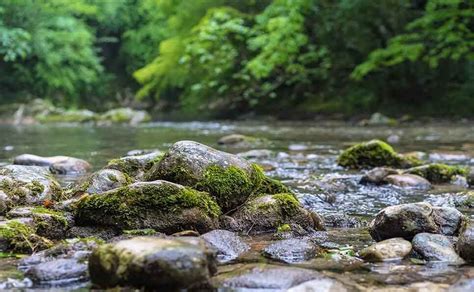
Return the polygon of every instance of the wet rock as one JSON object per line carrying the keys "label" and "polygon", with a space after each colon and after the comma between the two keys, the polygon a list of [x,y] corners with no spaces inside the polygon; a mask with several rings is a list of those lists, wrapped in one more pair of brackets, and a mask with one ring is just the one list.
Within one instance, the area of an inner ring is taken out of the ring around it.
{"label": "wet rock", "polygon": [[450,182],[453,186],[454,185],[464,188],[468,188],[469,186],[468,181],[467,183],[467,178],[464,176],[458,175],[456,175],[452,177]]}
{"label": "wet rock", "polygon": [[353,169],[362,169],[384,166],[398,168],[407,168],[411,166],[420,164],[419,160],[405,157],[395,152],[393,148],[388,144],[379,140],[373,140],[363,143],[357,144],[343,151],[336,161],[341,166]]}
{"label": "wet rock", "polygon": [[251,159],[260,158],[260,159],[272,157],[273,153],[271,150],[265,149],[255,149],[246,152],[238,153],[237,155],[240,157],[247,159]]}
{"label": "wet rock", "polygon": [[290,239],[278,241],[267,246],[263,251],[263,255],[268,258],[288,263],[295,263],[305,261],[315,257],[319,250],[318,246],[312,241],[308,238],[293,238],[295,239]]}
{"label": "wet rock", "polygon": [[287,224],[291,226],[293,224],[306,231],[307,233],[316,230],[324,230],[324,224],[322,218],[317,214],[311,211],[304,209],[297,199],[291,194],[279,194],[275,195],[267,195],[256,198],[246,203],[233,214],[233,226],[236,231],[246,232],[248,234],[255,234],[265,232],[276,232],[280,226]]}
{"label": "wet rock", "polygon": [[324,222],[326,227],[343,228],[359,228],[365,226],[366,226],[367,222],[362,220],[359,218],[351,216],[345,215],[347,214],[331,214],[324,216]]}
{"label": "wet rock", "polygon": [[399,171],[395,169],[384,167],[377,167],[369,171],[361,178],[360,183],[363,184],[375,184],[377,185],[385,183],[384,179],[388,176],[390,175],[397,174],[400,172]]}
{"label": "wet rock", "polygon": [[145,176],[146,180],[162,179],[195,188],[201,191],[206,191],[214,197],[221,208],[225,211],[229,211],[243,204],[249,197],[259,189],[265,179],[265,176],[260,168],[235,155],[219,151],[202,144],[191,141],[181,141],[174,144],[165,155],[160,162],[155,164]]}
{"label": "wet rock", "polygon": [[125,186],[131,183],[131,179],[126,175],[119,170],[111,169],[103,169],[94,173],[78,186],[74,189],[73,193],[83,193],[96,194],[105,192],[114,189]]}
{"label": "wet rock", "polygon": [[205,243],[201,240],[193,238],[177,239],[164,239],[145,237],[140,237],[104,245],[95,250],[89,259],[89,268],[91,280],[94,285],[103,288],[121,286],[130,286],[139,288],[171,290],[176,289],[188,289],[197,288],[207,285],[210,277],[216,272],[215,255],[205,247]]}
{"label": "wet rock", "polygon": [[391,118],[390,118],[378,112],[374,113],[373,113],[368,121],[367,120],[367,125],[374,126],[393,126],[397,124],[397,122],[395,119]]}
{"label": "wet rock", "polygon": [[389,260],[398,259],[402,259],[410,253],[412,249],[412,244],[408,241],[402,238],[393,238],[384,240],[374,244],[364,249],[359,252],[360,257],[367,261],[375,262]]}
{"label": "wet rock", "polygon": [[87,161],[73,157],[63,156],[44,157],[30,154],[24,154],[18,156],[14,158],[13,164],[20,165],[40,166],[49,167],[52,173],[63,174],[71,174],[84,173],[91,169],[91,165]]}
{"label": "wet rock", "polygon": [[417,203],[397,205],[388,207],[379,212],[369,226],[369,231],[372,237],[378,241],[395,237],[402,237],[409,240],[418,233],[426,232],[431,233],[441,233],[447,235],[454,235],[460,226],[463,219],[462,213],[452,208],[434,208],[428,203],[422,203]]}
{"label": "wet rock", "polygon": [[474,289],[474,278],[469,278],[471,279],[462,279],[456,282],[456,283],[449,287],[449,291],[452,292],[458,292],[473,291]]}
{"label": "wet rock", "polygon": [[438,152],[434,153],[430,153],[428,157],[429,161],[466,161],[470,159],[471,158],[467,155],[460,153],[439,152]]}
{"label": "wet rock", "polygon": [[32,218],[18,218],[4,221],[0,221],[0,251],[10,251],[24,253],[30,253],[49,248],[54,244],[49,240],[36,234],[36,227]]}
{"label": "wet rock", "polygon": [[232,261],[236,259],[243,253],[249,250],[250,248],[241,238],[234,233],[226,230],[214,230],[202,235],[201,238],[207,242],[211,248],[217,251],[217,260],[222,263],[226,263]]}
{"label": "wet rock", "polygon": [[32,267],[27,271],[25,275],[31,279],[34,283],[39,284],[64,284],[74,282],[87,280],[88,276],[88,269],[87,265],[78,261],[74,259],[59,259],[51,261],[42,263]]}
{"label": "wet rock", "polygon": [[13,219],[14,218],[32,218],[36,229],[36,234],[43,237],[50,239],[61,239],[65,238],[67,230],[73,223],[72,214],[68,214],[53,210],[42,207],[18,207],[14,208],[7,213],[7,218]]}
{"label": "wet rock", "polygon": [[135,150],[131,150],[126,153],[126,156],[139,156],[152,153],[160,153],[160,150],[156,149],[133,149]]}
{"label": "wet rock", "polygon": [[295,267],[260,264],[241,265],[227,273],[223,273],[213,279],[213,286],[217,288],[248,289],[262,289],[275,290],[277,291],[290,288],[311,280],[323,278],[321,274],[315,271]]}
{"label": "wet rock", "polygon": [[219,207],[207,193],[194,190],[180,185],[165,181],[155,181],[151,182],[139,182],[100,194],[90,195],[85,195],[78,201],[75,212],[77,226],[107,226],[122,229],[141,229],[150,228],[160,232],[170,234],[184,230],[195,230],[201,233],[216,229],[218,223],[217,219],[221,212]]}
{"label": "wet rock", "polygon": [[468,170],[466,168],[437,163],[430,164],[414,167],[406,170],[405,173],[418,175],[426,179],[432,183],[436,184],[437,183],[449,183],[455,175],[459,175],[464,176],[468,174]]}
{"label": "wet rock", "polygon": [[0,288],[1,290],[20,289],[30,288],[33,286],[33,282],[28,278],[25,278],[21,280],[20,279],[16,279],[8,278],[6,281],[0,282]]}
{"label": "wet rock", "polygon": [[83,238],[94,237],[99,238],[104,240],[108,240],[120,234],[115,228],[96,226],[74,226],[67,230],[66,238]]}
{"label": "wet rock", "polygon": [[257,138],[239,134],[232,134],[230,135],[224,136],[219,139],[217,143],[220,145],[244,147],[248,147],[255,144],[259,142],[259,138],[258,140]]}
{"label": "wet rock", "polygon": [[456,247],[457,251],[461,257],[465,260],[470,263],[474,263],[474,224],[472,221],[465,223],[460,232],[460,235],[457,242]]}
{"label": "wet rock", "polygon": [[105,168],[108,169],[114,169],[120,171],[125,174],[137,180],[143,180],[144,175],[154,164],[159,162],[163,156],[162,152],[157,151],[151,153],[140,155],[127,156],[116,159],[111,160]]}
{"label": "wet rock", "polygon": [[468,185],[472,187],[473,185],[474,187],[474,167],[469,167],[467,171],[466,178]]}
{"label": "wet rock", "polygon": [[116,108],[118,109],[113,109],[106,112],[99,116],[99,120],[101,124],[116,123],[121,124],[138,125],[138,124],[150,121],[151,119],[150,115],[145,111],[136,110],[129,108]]}
{"label": "wet rock", "polygon": [[387,137],[386,141],[391,144],[395,144],[399,143],[401,138],[400,137],[399,135],[393,134]]}
{"label": "wet rock", "polygon": [[336,280],[329,278],[325,278],[321,279],[317,279],[305,282],[297,286],[291,288],[286,291],[288,292],[345,292],[349,291],[342,283]]}
{"label": "wet rock", "polygon": [[427,261],[439,261],[448,262],[456,264],[460,264],[465,263],[457,254],[452,243],[446,236],[439,234],[423,233],[419,233],[412,239],[413,249]]}
{"label": "wet rock", "polygon": [[431,183],[427,180],[417,175],[407,174],[392,174],[394,175],[389,175],[384,178],[384,181],[389,184],[404,188],[410,188],[415,189],[426,190],[431,189]]}
{"label": "wet rock", "polygon": [[54,179],[49,171],[43,167],[35,166],[9,165],[0,168],[0,190],[4,192],[11,200],[14,205],[27,205],[42,204],[44,200],[53,200],[55,201],[64,199],[64,194],[58,182]]}

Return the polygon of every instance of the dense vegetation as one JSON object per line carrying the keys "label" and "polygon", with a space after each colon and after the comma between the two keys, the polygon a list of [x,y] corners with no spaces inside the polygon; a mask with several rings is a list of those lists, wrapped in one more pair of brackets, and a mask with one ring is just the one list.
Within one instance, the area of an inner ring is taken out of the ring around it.
{"label": "dense vegetation", "polygon": [[175,111],[197,115],[228,117],[250,113],[262,114],[277,113],[281,116],[300,117],[302,113],[361,113],[379,111],[391,114],[416,113],[469,115],[474,109],[474,0],[464,0],[180,0],[1,0],[0,5],[0,104],[40,97],[70,108],[84,107],[99,109],[135,101],[166,112]]}

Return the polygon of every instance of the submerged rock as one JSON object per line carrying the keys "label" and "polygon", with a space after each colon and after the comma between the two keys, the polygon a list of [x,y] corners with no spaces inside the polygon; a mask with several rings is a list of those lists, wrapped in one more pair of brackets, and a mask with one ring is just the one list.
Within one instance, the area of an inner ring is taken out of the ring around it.
{"label": "submerged rock", "polygon": [[263,255],[268,258],[288,263],[295,263],[304,261],[309,260],[315,257],[319,250],[318,246],[312,241],[308,238],[293,238],[295,239],[290,239],[278,241],[267,246],[263,251]]}
{"label": "submerged rock", "polygon": [[155,152],[147,153],[147,154],[127,156],[116,159],[111,160],[104,169],[112,169],[120,171],[125,174],[129,176],[138,180],[143,180],[144,175],[153,165],[161,160],[163,156],[162,152],[157,151]]}
{"label": "submerged rock", "polygon": [[82,193],[97,194],[105,192],[114,189],[125,186],[131,183],[131,179],[125,174],[118,170],[112,169],[103,169],[96,172],[91,175],[83,182],[78,186],[74,187],[73,194]]}
{"label": "submerged rock", "polygon": [[431,183],[427,180],[420,176],[411,174],[391,174],[393,175],[389,175],[384,178],[384,182],[393,185],[404,188],[410,188],[415,189],[426,190],[431,189]]}
{"label": "submerged rock", "polygon": [[45,262],[34,266],[27,271],[25,275],[31,279],[34,283],[39,284],[59,285],[73,282],[84,281],[88,279],[88,269],[87,264],[82,263],[75,259],[59,259],[51,261]]}
{"label": "submerged rock", "polygon": [[216,263],[214,253],[207,249],[201,240],[193,238],[167,239],[144,237],[138,237],[128,240],[120,241],[116,243],[103,245],[94,251],[89,260],[89,270],[92,283],[101,288],[110,288],[118,286],[130,286],[138,288],[171,290],[199,288],[207,285],[210,278],[216,271]]}
{"label": "submerged rock", "polygon": [[453,244],[446,236],[439,234],[423,233],[419,233],[412,239],[413,249],[427,261],[439,261],[448,262],[456,264],[460,264],[464,263],[463,259],[459,257],[454,248]]}
{"label": "submerged rock", "polygon": [[430,164],[414,167],[406,170],[405,173],[418,175],[426,179],[432,183],[449,183],[455,175],[460,175],[465,176],[469,172],[466,168],[437,163],[432,163],[434,164]]}
{"label": "submerged rock", "polygon": [[44,157],[30,154],[24,154],[18,156],[14,158],[13,164],[17,165],[21,165],[40,166],[48,167],[52,173],[61,174],[78,174],[87,172],[91,169],[91,165],[87,161],[73,157],[63,156]]}
{"label": "submerged rock", "polygon": [[474,224],[472,221],[468,221],[470,222],[465,223],[460,232],[460,235],[457,242],[456,247],[457,251],[461,257],[465,260],[470,263],[474,263]]}
{"label": "submerged rock", "polygon": [[311,211],[304,209],[297,199],[291,194],[279,194],[275,195],[267,195],[259,197],[247,202],[232,215],[233,220],[229,227],[231,229],[252,234],[267,232],[274,232],[278,230],[280,226],[286,225],[291,226],[297,226],[308,233],[317,230],[324,230],[324,224],[322,218],[317,214]]}
{"label": "submerged rock", "polygon": [[75,212],[77,225],[109,226],[121,229],[138,229],[151,228],[169,234],[184,230],[195,230],[201,233],[217,228],[217,219],[221,212],[219,207],[207,193],[194,190],[180,185],[165,181],[155,181],[151,182],[138,182],[131,185],[99,194],[83,196],[77,203]]}
{"label": "submerged rock", "polygon": [[11,165],[0,167],[0,189],[9,199],[13,205],[29,205],[42,204],[44,200],[51,200],[56,201],[64,199],[63,192],[58,182],[54,179],[49,171],[43,167],[35,166]]}
{"label": "submerged rock", "polygon": [[201,238],[207,242],[211,248],[217,251],[217,260],[220,262],[225,263],[236,259],[242,254],[250,249],[249,245],[244,242],[241,238],[232,232],[225,230],[214,230],[202,235]]}
{"label": "submerged rock", "polygon": [[409,240],[413,238],[416,234],[424,232],[433,233],[441,233],[447,235],[454,235],[460,227],[463,220],[463,216],[460,212],[453,208],[436,208],[431,206],[431,204],[422,202],[420,203],[402,204],[388,207],[379,212],[369,226],[369,231],[372,237],[378,241],[395,237],[402,237]]}
{"label": "submerged rock", "polygon": [[268,181],[260,168],[235,155],[219,151],[202,144],[191,141],[181,141],[174,144],[165,155],[161,161],[152,167],[145,177],[147,181],[162,179],[177,183],[194,188],[198,190],[207,192],[215,198],[218,204],[224,212],[231,210],[243,204],[251,195],[255,194],[264,193],[272,188],[265,185],[265,190],[259,189]]}
{"label": "submerged rock", "polygon": [[412,248],[412,244],[408,241],[402,238],[392,238],[385,240],[381,241],[361,250],[359,253],[360,257],[365,260],[375,262],[388,260],[401,259],[405,257],[411,252]]}
{"label": "submerged rock", "polygon": [[360,169],[384,166],[398,168],[407,168],[412,166],[422,164],[417,160],[412,158],[408,158],[395,152],[389,144],[379,140],[372,140],[364,143],[357,144],[345,150],[337,159],[337,163],[341,166],[353,169]]}

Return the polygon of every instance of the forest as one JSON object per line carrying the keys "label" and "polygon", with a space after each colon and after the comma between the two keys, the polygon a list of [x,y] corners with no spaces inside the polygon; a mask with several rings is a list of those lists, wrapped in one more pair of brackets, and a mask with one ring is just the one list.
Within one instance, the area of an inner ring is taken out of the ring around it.
{"label": "forest", "polygon": [[319,114],[348,116],[378,111],[395,116],[410,114],[446,117],[473,115],[474,106],[474,1],[468,0],[136,0],[1,0],[0,5],[0,104],[22,103],[37,98],[44,99],[64,108],[102,110],[122,105],[129,105],[186,117],[211,118],[233,118],[248,115],[272,115],[284,118],[300,118]]}

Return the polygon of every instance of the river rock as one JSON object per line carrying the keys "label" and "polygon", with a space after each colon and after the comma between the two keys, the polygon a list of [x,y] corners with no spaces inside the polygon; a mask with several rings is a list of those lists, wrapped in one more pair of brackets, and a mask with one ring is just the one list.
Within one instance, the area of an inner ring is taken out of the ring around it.
{"label": "river rock", "polygon": [[287,225],[294,225],[308,233],[318,230],[324,230],[324,223],[321,217],[317,214],[311,211],[304,209],[298,200],[291,194],[279,194],[275,195],[267,195],[259,197],[247,202],[232,215],[234,220],[229,228],[249,234],[255,234],[269,232],[274,232],[278,230],[280,226]]}
{"label": "river rock", "polygon": [[369,231],[372,237],[378,241],[395,237],[401,237],[410,240],[418,233],[426,232],[431,233],[441,233],[447,235],[454,235],[460,226],[463,219],[462,213],[452,208],[434,208],[428,203],[422,202],[420,203],[403,204],[388,207],[379,212],[369,225]]}
{"label": "river rock", "polygon": [[324,222],[326,227],[343,228],[356,228],[365,227],[367,224],[367,222],[357,217],[346,215],[348,214],[329,214],[324,216]]}
{"label": "river rock", "polygon": [[0,168],[0,190],[4,192],[11,200],[16,205],[29,205],[42,204],[46,200],[55,200],[55,201],[64,199],[63,192],[59,184],[52,176],[50,171],[42,167],[35,166],[9,165]]}
{"label": "river rock", "polygon": [[160,162],[155,164],[145,176],[146,180],[151,180],[162,179],[195,188],[201,191],[206,191],[214,197],[221,208],[225,211],[231,210],[241,205],[253,194],[259,189],[265,179],[265,176],[260,168],[235,155],[219,151],[205,145],[191,141],[181,141],[174,144],[164,156]]}
{"label": "river rock", "polygon": [[370,184],[368,183],[379,185],[385,183],[384,179],[389,175],[398,174],[399,172],[398,170],[386,167],[376,167],[369,171],[361,178],[360,183],[363,184]]}
{"label": "river rock", "polygon": [[251,150],[244,152],[236,154],[240,157],[247,159],[256,159],[254,158],[261,159],[272,157],[273,153],[271,150],[266,149],[253,149],[255,150]]}
{"label": "river rock", "polygon": [[474,263],[474,224],[472,221],[465,223],[460,232],[460,235],[457,242],[456,247],[457,251],[461,257],[465,260],[470,263]]}
{"label": "river rock", "polygon": [[226,263],[234,260],[242,254],[250,249],[249,245],[244,242],[241,238],[234,233],[226,230],[214,230],[202,235],[201,238],[207,242],[207,244],[217,252],[217,260],[222,263]]}
{"label": "river rock", "polygon": [[411,168],[406,170],[404,173],[410,174],[414,174],[422,177],[435,184],[444,183],[449,183],[453,177],[457,175],[466,176],[468,173],[468,169],[463,167],[449,165],[437,163],[432,163]]}
{"label": "river rock", "polygon": [[10,220],[0,221],[0,252],[10,251],[22,253],[31,253],[46,249],[52,246],[54,244],[49,240],[36,234],[36,226],[32,218],[16,218]]}
{"label": "river rock", "polygon": [[34,283],[39,284],[54,284],[56,285],[69,283],[73,282],[84,281],[88,279],[88,268],[86,264],[82,263],[75,259],[59,259],[51,261],[45,262],[32,267],[25,274],[25,276],[29,277]]}
{"label": "river rock", "polygon": [[439,261],[448,262],[456,264],[460,264],[464,263],[463,259],[457,254],[452,243],[446,236],[439,234],[423,233],[419,233],[412,239],[413,249],[427,261]]}
{"label": "river rock", "polygon": [[359,253],[360,257],[367,261],[375,262],[388,260],[401,259],[405,257],[411,252],[412,248],[412,244],[408,241],[402,238],[392,238],[390,239],[384,240],[376,243],[366,248],[362,249]]}
{"label": "river rock", "polygon": [[78,186],[74,189],[74,193],[83,193],[96,194],[105,192],[114,189],[125,186],[131,183],[131,179],[126,175],[119,170],[111,169],[103,169],[94,173]]}
{"label": "river rock", "polygon": [[92,283],[101,288],[121,286],[130,286],[138,288],[172,290],[199,288],[208,284],[209,279],[216,271],[216,265],[215,254],[205,247],[205,243],[201,240],[194,238],[165,239],[146,237],[138,237],[128,240],[120,241],[116,243],[103,245],[94,251],[89,260],[89,270]]}
{"label": "river rock", "polygon": [[343,151],[336,161],[341,166],[353,169],[364,169],[384,166],[398,168],[407,168],[421,163],[418,160],[405,157],[395,152],[393,148],[388,144],[379,140],[373,140],[357,144]]}
{"label": "river rock", "polygon": [[151,120],[151,116],[145,111],[137,110],[130,108],[116,108],[118,109],[113,109],[106,112],[102,114],[99,118],[100,123],[104,124],[117,123],[122,124],[137,125],[141,123],[147,122]]}
{"label": "river rock", "polygon": [[40,166],[48,167],[52,173],[61,174],[74,174],[85,173],[91,169],[91,165],[87,161],[73,157],[63,156],[44,157],[30,154],[24,154],[18,156],[14,158],[13,164],[17,165],[21,165]]}
{"label": "river rock", "polygon": [[336,280],[329,278],[324,278],[320,279],[317,279],[305,282],[289,289],[285,292],[345,292],[349,291],[342,283]]}
{"label": "river rock", "polygon": [[144,229],[149,228],[169,234],[185,230],[194,230],[203,233],[217,228],[218,223],[217,219],[221,212],[219,207],[207,193],[194,190],[180,185],[165,181],[154,181],[150,182],[138,182],[124,187],[99,194],[83,196],[77,203],[75,212],[77,226],[108,226],[123,229]]}
{"label": "river rock", "polygon": [[239,266],[228,273],[222,273],[213,279],[213,286],[217,288],[246,289],[247,290],[255,289],[278,291],[285,290],[311,280],[323,278],[321,274],[315,271],[296,267],[269,265],[265,264],[250,264],[248,265]]}
{"label": "river rock", "polygon": [[315,257],[319,250],[318,246],[312,241],[308,238],[294,238],[292,239],[288,239],[275,242],[264,248],[263,253],[264,256],[272,259],[288,263],[295,263],[305,261]]}
{"label": "river rock", "polygon": [[116,229],[112,227],[96,226],[72,226],[67,232],[66,237],[69,238],[90,238],[90,237],[103,239],[104,240],[109,240],[119,235],[120,232]]}
{"label": "river rock", "polygon": [[137,180],[143,180],[144,174],[156,163],[160,161],[163,156],[163,152],[158,151],[147,153],[148,154],[127,156],[116,159],[111,160],[105,168],[108,169],[114,169],[120,171],[125,174]]}
{"label": "river rock", "polygon": [[67,110],[63,108],[54,108],[54,110],[47,112],[35,115],[34,118],[41,123],[79,123],[94,122],[97,118],[97,114],[89,110],[84,109],[80,110]]}
{"label": "river rock", "polygon": [[431,188],[431,183],[427,180],[417,175],[407,174],[392,174],[392,175],[385,176],[384,181],[389,184],[404,188],[410,188],[414,189],[427,190]]}
{"label": "river rock", "polygon": [[231,135],[227,135],[220,138],[217,143],[220,145],[244,147],[248,147],[255,144],[260,140],[256,138],[249,136],[238,134],[229,134]]}

